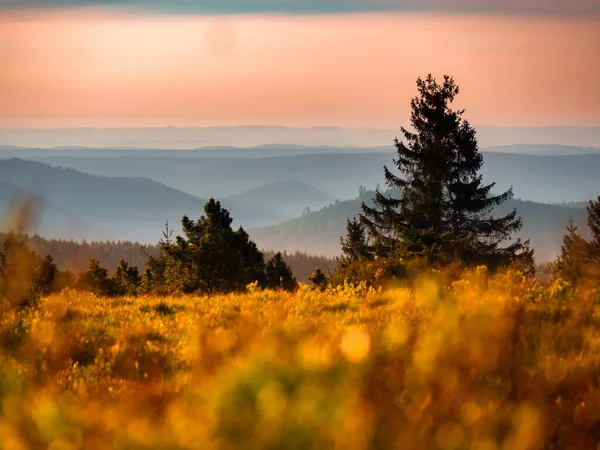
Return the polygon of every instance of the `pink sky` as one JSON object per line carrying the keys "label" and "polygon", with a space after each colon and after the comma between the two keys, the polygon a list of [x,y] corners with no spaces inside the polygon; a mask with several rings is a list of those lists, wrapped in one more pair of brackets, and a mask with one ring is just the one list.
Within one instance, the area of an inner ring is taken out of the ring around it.
{"label": "pink sky", "polygon": [[462,89],[457,105],[466,109],[466,117],[475,125],[543,126],[554,125],[600,125],[600,20],[580,17],[530,17],[400,13],[340,15],[165,16],[105,10],[69,11],[54,12],[16,11],[0,14],[0,127],[249,125],[253,124],[300,126],[395,127],[407,123],[410,99],[415,93],[415,79],[430,72],[440,77],[446,72],[454,77]]}

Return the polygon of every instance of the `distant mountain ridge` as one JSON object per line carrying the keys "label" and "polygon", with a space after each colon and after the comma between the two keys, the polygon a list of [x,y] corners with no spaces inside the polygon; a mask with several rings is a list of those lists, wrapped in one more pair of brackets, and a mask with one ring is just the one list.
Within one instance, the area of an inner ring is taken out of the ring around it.
{"label": "distant mountain ridge", "polygon": [[600,192],[600,152],[587,154],[563,155],[550,155],[546,156],[505,153],[485,152],[484,156],[483,177],[486,182],[497,182],[497,191],[504,191],[512,186],[516,198],[543,203],[580,202],[597,196]]}
{"label": "distant mountain ridge", "polygon": [[[98,239],[122,239],[139,240],[143,242],[156,242],[167,220],[173,223],[178,223],[184,214],[201,216],[205,201],[152,180],[143,178],[114,177],[110,178],[86,174],[72,169],[54,167],[37,162],[10,159],[0,161],[0,180],[19,189],[24,193],[33,193],[44,204],[53,205],[73,216],[82,218],[94,231],[83,229],[77,230],[77,234]],[[39,231],[50,237],[59,237],[70,238],[71,230],[45,226]]]}
{"label": "distant mountain ridge", "polygon": [[[179,148],[186,149],[212,145],[225,146],[251,146],[265,144],[331,145],[336,146],[375,146],[390,145],[394,137],[399,134],[400,126],[409,122],[406,118],[398,121],[398,126],[390,129],[374,128],[307,127],[263,126],[183,127],[130,128],[89,128],[39,129],[12,129],[6,128],[0,130],[0,144],[16,145],[32,147],[77,146],[112,147]],[[476,126],[479,142],[482,147],[517,144],[544,144],[561,145],[600,146],[600,127],[510,127]]]}
{"label": "distant mountain ridge", "polygon": [[[33,223],[31,228],[26,231],[39,233],[50,238],[101,240],[136,240],[148,243],[156,243],[159,239],[167,221],[178,232],[182,216],[186,215],[193,219],[199,218],[204,212],[205,200],[188,194],[147,178],[135,177],[107,177],[87,174],[73,169],[52,166],[38,162],[16,159],[0,160],[0,219],[8,217],[15,204],[24,200],[31,201],[39,214],[39,223]],[[280,180],[220,200],[231,212],[235,226],[241,225],[245,227],[262,226],[283,221],[299,216],[307,208],[318,209],[334,201],[334,197],[299,180]]]}
{"label": "distant mountain ridge", "polygon": [[225,198],[225,200],[247,200],[252,199],[258,196],[262,199],[269,201],[270,200],[278,201],[287,200],[286,195],[288,193],[292,195],[294,199],[309,200],[316,197],[323,200],[330,201],[334,200],[334,197],[302,181],[295,179],[285,179],[276,181],[263,185],[251,190],[240,193],[230,197]]}
{"label": "distant mountain ridge", "polygon": [[[202,198],[224,198],[284,179],[297,179],[342,200],[355,197],[360,184],[372,190],[378,183],[383,184],[383,165],[393,165],[394,152],[392,148],[385,152],[357,153],[324,153],[263,157],[135,157],[131,156],[77,157],[66,156],[32,157],[26,158],[58,166],[69,167],[90,174],[105,176],[121,176],[149,178],[194,196]],[[516,197],[536,202],[553,203],[580,201],[597,196],[600,191],[600,152],[584,154],[548,155],[509,153],[485,151],[482,173],[486,182],[496,182],[498,191],[507,189],[513,186]],[[567,147],[567,151],[578,151],[579,148]]]}
{"label": "distant mountain ridge", "polygon": [[382,179],[382,165],[392,163],[394,152],[384,153],[363,153],[315,154],[269,157],[263,158],[179,158],[162,157],[152,158],[118,157],[79,158],[69,157],[27,158],[62,167],[69,167],[82,172],[103,176],[121,176],[149,178],[195,196],[203,198],[226,198],[257,187],[284,179],[297,179],[331,195],[335,198],[351,198],[355,196],[360,184],[373,187]]}
{"label": "distant mountain ridge", "polygon": [[65,157],[88,158],[111,157],[156,158],[160,157],[179,158],[258,158],[317,154],[354,154],[391,152],[395,150],[392,145],[359,147],[353,146],[313,146],[282,144],[280,145],[263,145],[247,147],[223,146],[208,146],[184,150],[176,149],[138,148],[133,147],[123,148],[72,146],[60,146],[48,148],[31,148],[8,145],[0,147],[0,158],[48,158]]}
{"label": "distant mountain ridge", "polygon": [[[0,228],[8,229],[10,226],[12,231],[29,232],[35,233],[42,231],[47,231],[54,235],[64,237],[68,236],[74,239],[82,239],[92,231],[90,224],[73,214],[49,202],[44,198],[26,189],[18,187],[4,181],[0,181]],[[23,223],[24,228],[19,230],[11,228],[15,225],[10,223],[13,216],[19,213],[18,209],[26,207],[31,217],[31,223]]]}
{"label": "distant mountain ridge", "polygon": [[275,181],[230,197],[222,198],[222,204],[234,213],[234,217],[242,217],[243,226],[262,226],[283,221],[299,216],[306,210],[317,210],[333,202],[336,198],[302,181],[292,179]]}
{"label": "distant mountain ridge", "polygon": [[[89,157],[125,157],[148,158],[160,157],[183,158],[259,158],[319,154],[366,154],[395,152],[395,148],[392,144],[377,146],[347,146],[276,144],[267,144],[247,147],[225,146],[207,146],[185,150],[136,147],[97,147],[75,146],[58,146],[47,148],[32,148],[9,145],[0,145],[0,158],[14,158]],[[483,147],[482,151],[487,152],[549,156],[600,153],[600,147],[563,145],[533,144],[512,144],[501,146]]]}
{"label": "distant mountain ridge", "polygon": [[484,152],[506,153],[545,156],[576,155],[588,154],[595,154],[600,153],[600,147],[584,147],[580,146],[558,145],[525,144],[512,144],[514,145],[499,146],[484,148]]}

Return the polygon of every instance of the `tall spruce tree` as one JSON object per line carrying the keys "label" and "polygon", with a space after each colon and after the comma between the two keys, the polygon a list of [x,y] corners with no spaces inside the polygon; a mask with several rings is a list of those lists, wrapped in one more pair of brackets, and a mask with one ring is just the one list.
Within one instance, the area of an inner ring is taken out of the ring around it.
{"label": "tall spruce tree", "polygon": [[464,110],[452,110],[450,106],[460,90],[451,77],[445,76],[441,85],[430,74],[426,79],[417,79],[418,96],[411,100],[411,124],[414,132],[401,128],[404,140],[395,139],[397,154],[394,164],[400,173],[396,174],[384,166],[385,181],[392,193],[385,194],[377,190],[372,208],[363,202],[360,219],[366,228],[377,256],[423,257],[434,263],[443,263],[460,260],[470,264],[485,264],[496,266],[521,260],[532,263],[532,254],[527,244],[518,239],[504,248],[503,243],[523,226],[515,210],[503,217],[493,217],[491,209],[512,197],[512,189],[496,196],[491,194],[494,183],[485,185],[479,172],[483,164],[482,155],[478,148],[475,131],[463,117]]}

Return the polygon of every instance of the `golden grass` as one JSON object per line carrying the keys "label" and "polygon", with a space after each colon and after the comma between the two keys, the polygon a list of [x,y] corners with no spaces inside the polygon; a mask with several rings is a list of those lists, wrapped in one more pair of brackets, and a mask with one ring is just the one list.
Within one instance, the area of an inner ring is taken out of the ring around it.
{"label": "golden grass", "polygon": [[376,448],[479,449],[595,448],[600,439],[600,324],[598,291],[578,292],[559,280],[545,287],[512,271],[491,277],[480,268],[451,283],[443,281],[443,275],[433,272],[410,283],[380,291],[347,287],[321,293],[304,287],[294,294],[258,290],[252,286],[247,294],[206,297],[130,298],[105,299],[70,291],[43,299],[37,310],[3,309],[0,325],[0,448],[100,449],[109,448],[179,448],[183,449],[322,448],[355,449]]}

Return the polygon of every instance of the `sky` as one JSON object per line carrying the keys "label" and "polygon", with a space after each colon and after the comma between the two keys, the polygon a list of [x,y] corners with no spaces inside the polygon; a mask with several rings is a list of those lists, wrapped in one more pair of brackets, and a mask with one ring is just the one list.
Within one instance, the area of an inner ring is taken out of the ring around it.
{"label": "sky", "polygon": [[448,73],[462,87],[455,106],[466,109],[465,117],[476,125],[511,126],[600,126],[600,0],[311,0],[307,1],[243,0],[0,0],[0,127],[23,128],[162,126],[282,125],[298,127],[337,126],[352,128],[394,128],[407,124],[410,98],[416,94],[415,79],[430,73],[439,78]]}

